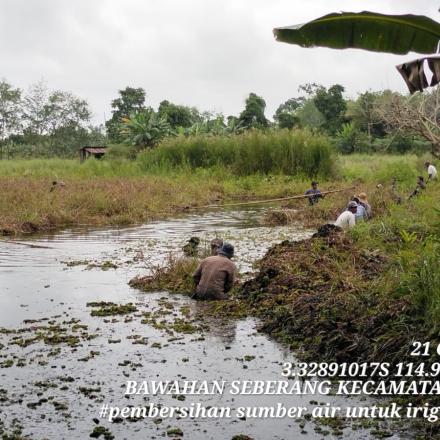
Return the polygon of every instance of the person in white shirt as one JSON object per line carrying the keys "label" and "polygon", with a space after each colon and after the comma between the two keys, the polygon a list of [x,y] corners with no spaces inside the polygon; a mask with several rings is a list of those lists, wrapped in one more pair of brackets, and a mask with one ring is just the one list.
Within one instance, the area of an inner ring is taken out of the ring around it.
{"label": "person in white shirt", "polygon": [[425,167],[427,168],[428,174],[428,180],[432,180],[437,179],[437,170],[435,166],[433,165],[428,161],[425,162]]}
{"label": "person in white shirt", "polygon": [[347,205],[347,210],[341,213],[337,219],[335,223],[335,226],[337,226],[343,229],[347,229],[351,228],[355,226],[355,215],[357,211],[357,203],[353,201],[352,201]]}

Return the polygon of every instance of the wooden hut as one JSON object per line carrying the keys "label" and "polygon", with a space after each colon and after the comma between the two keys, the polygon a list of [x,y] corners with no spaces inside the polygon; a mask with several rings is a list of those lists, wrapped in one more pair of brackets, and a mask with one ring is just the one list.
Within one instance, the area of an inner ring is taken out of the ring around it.
{"label": "wooden hut", "polygon": [[86,146],[79,149],[80,157],[80,161],[82,162],[92,156],[98,159],[102,158],[105,154],[107,150],[106,146]]}

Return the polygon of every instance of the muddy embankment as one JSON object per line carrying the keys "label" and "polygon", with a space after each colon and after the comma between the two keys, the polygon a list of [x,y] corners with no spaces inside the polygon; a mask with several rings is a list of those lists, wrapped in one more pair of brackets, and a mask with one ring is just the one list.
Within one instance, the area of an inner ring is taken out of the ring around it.
{"label": "muddy embankment", "polygon": [[317,361],[332,360],[347,362],[356,361],[383,361],[392,362],[400,359],[415,334],[410,328],[401,325],[403,315],[410,319],[410,304],[405,298],[395,299],[383,295],[381,291],[381,278],[388,268],[388,258],[377,251],[359,248],[345,233],[332,232],[326,237],[317,237],[297,242],[286,241],[271,248],[259,264],[259,271],[255,278],[243,284],[241,292],[244,301],[250,305],[252,311],[263,320],[261,330],[282,339],[301,352],[303,358]]}
{"label": "muddy embankment", "polygon": [[[424,364],[427,371],[439,361],[435,353],[422,358],[411,356],[414,341],[431,342],[432,346],[438,346],[438,337],[418,311],[414,299],[408,295],[391,294],[386,287],[388,271],[393,270],[394,259],[375,250],[362,247],[342,232],[331,232],[327,237],[315,237],[297,242],[286,241],[272,247],[260,261],[257,276],[240,286],[240,297],[249,313],[260,318],[262,323],[260,330],[289,345],[300,359],[313,362],[382,362],[391,364],[389,380],[413,380],[420,383],[426,380],[425,374],[404,378],[395,376],[397,363],[420,365]],[[409,395],[393,397],[398,401],[415,405],[440,406],[440,398],[435,395]],[[421,438],[440,438],[440,428],[421,420],[413,420],[413,427]]]}

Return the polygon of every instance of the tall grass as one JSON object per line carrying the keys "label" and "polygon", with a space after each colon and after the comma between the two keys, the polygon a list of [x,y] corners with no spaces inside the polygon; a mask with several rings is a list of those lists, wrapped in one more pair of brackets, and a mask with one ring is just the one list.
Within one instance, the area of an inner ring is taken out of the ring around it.
{"label": "tall grass", "polygon": [[440,273],[438,269],[440,258],[440,202],[438,198],[439,182],[433,182],[428,185],[426,190],[416,198],[409,200],[405,199],[401,205],[389,203],[388,209],[379,217],[372,221],[357,225],[350,233],[357,243],[365,249],[378,251],[387,256],[389,266],[382,279],[378,279],[378,290],[387,297],[399,299],[403,297],[409,300],[412,308],[407,312],[415,320],[420,319],[430,332],[438,334],[440,330]]}
{"label": "tall grass", "polygon": [[413,154],[403,155],[378,154],[374,155],[362,154],[352,154],[354,155],[339,156],[337,162],[338,170],[343,178],[350,181],[359,180],[366,182],[374,182],[388,185],[395,176],[397,182],[406,186],[414,186],[418,175],[426,174],[423,165],[425,158]]}
{"label": "tall grass", "polygon": [[75,178],[81,179],[91,177],[136,177],[146,174],[139,169],[138,163],[127,160],[100,160],[90,159],[81,164],[78,159],[63,159],[26,159],[0,160],[0,177],[48,178],[55,180],[61,180]]}
{"label": "tall grass", "polygon": [[185,168],[191,170],[202,168],[215,168],[221,167],[238,176],[243,176],[257,173],[295,175],[309,178],[319,176],[325,178],[332,176],[334,169],[335,160],[330,142],[325,136],[314,134],[307,130],[290,131],[286,130],[265,132],[253,131],[237,136],[229,137],[195,136],[186,138],[182,137],[168,139],[159,147],[154,150],[142,153],[138,156],[137,161],[141,169],[147,171],[162,169],[172,170],[178,168]]}

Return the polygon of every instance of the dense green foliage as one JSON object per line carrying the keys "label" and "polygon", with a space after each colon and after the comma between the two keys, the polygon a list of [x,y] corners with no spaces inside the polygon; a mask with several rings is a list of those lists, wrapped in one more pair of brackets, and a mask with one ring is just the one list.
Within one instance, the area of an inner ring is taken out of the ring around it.
{"label": "dense green foliage", "polygon": [[338,84],[331,86],[328,90],[326,88],[321,86],[317,88],[314,97],[314,103],[317,109],[321,112],[325,119],[324,129],[333,135],[344,121],[344,115],[346,108],[346,103],[343,97],[344,87]]}
{"label": "dense green foliage", "polygon": [[186,106],[173,104],[167,100],[163,100],[159,105],[158,110],[158,116],[163,119],[169,124],[171,128],[176,129],[180,127],[186,128],[190,127],[198,122],[202,122],[203,119],[196,108],[191,108]]}
{"label": "dense green foliage", "polygon": [[205,168],[222,167],[230,170],[236,175],[247,175],[255,173],[281,173],[289,175],[301,175],[307,177],[321,176],[326,177],[330,176],[333,170],[334,158],[329,140],[325,136],[314,134],[307,130],[279,130],[267,132],[253,131],[231,137],[216,137],[204,136],[171,138],[164,142],[154,150],[142,153],[138,157],[138,161],[145,170],[156,168]]}
{"label": "dense green foliage", "polygon": [[121,142],[124,140],[124,136],[120,133],[122,121],[123,118],[127,118],[136,113],[145,110],[145,100],[146,94],[144,89],[140,88],[127,87],[124,89],[119,91],[119,97],[111,101],[112,112],[112,116],[106,123],[107,133],[110,139],[114,142]]}
{"label": "dense green foliage", "polygon": [[[111,102],[112,116],[106,123],[106,134],[102,127],[90,125],[91,112],[86,101],[67,92],[48,89],[44,82],[35,83],[26,93],[4,80],[0,82],[0,154],[1,158],[30,157],[76,157],[79,148],[84,146],[121,144],[113,148],[110,155],[134,159],[140,151],[158,146],[165,139],[178,136],[179,142],[185,137],[203,136],[200,142],[205,142],[204,137],[229,137],[242,134],[250,130],[266,131],[304,129],[327,136],[339,152],[344,154],[363,153],[409,153],[422,154],[431,150],[433,155],[440,157],[440,128],[437,117],[440,88],[419,95],[410,97],[387,90],[379,92],[366,91],[354,99],[344,98],[344,87],[338,83],[328,87],[313,83],[301,85],[298,89],[298,96],[289,98],[278,107],[271,122],[265,115],[266,103],[262,96],[250,92],[244,103],[244,109],[237,115],[225,116],[221,113],[201,112],[196,108],[163,100],[156,109],[146,103],[146,91],[141,88],[126,87],[118,92],[118,96]],[[229,146],[234,142],[227,139],[219,139],[212,144]],[[215,153],[204,153],[208,162],[219,155],[217,148]],[[278,169],[292,169],[292,165],[288,164]],[[224,156],[233,157],[226,150]],[[279,154],[274,151],[271,156]]]}
{"label": "dense green foliage", "polygon": [[131,145],[141,149],[154,147],[157,144],[165,137],[171,133],[171,128],[168,122],[162,118],[150,108],[148,108],[133,114],[128,118],[122,118],[123,123],[120,129],[120,134],[125,137],[125,141]]}
{"label": "dense green foliage", "polygon": [[[415,320],[420,319],[429,335],[438,335],[440,331],[440,278],[438,268],[438,263],[440,255],[440,208],[437,195],[438,182],[428,184],[427,191],[415,199],[407,200],[400,205],[393,204],[388,207],[387,215],[377,221],[360,225],[352,233],[357,242],[371,249],[379,249],[388,256],[392,264],[390,270],[381,280],[382,292],[397,299],[402,298],[408,298],[411,306],[409,316]],[[402,174],[415,176],[416,170],[407,164]]]}
{"label": "dense green foliage", "polygon": [[250,93],[245,103],[245,108],[240,114],[238,120],[239,125],[247,129],[254,128],[261,128],[263,129],[269,127],[269,122],[266,118],[264,113],[266,107],[266,103],[264,99],[254,93]]}
{"label": "dense green foliage", "polygon": [[[151,162],[156,150],[141,153],[135,160],[126,160],[122,154],[107,157],[103,160],[90,159],[81,165],[77,159],[35,159],[0,161],[0,176],[10,178],[14,177],[45,178],[49,181],[53,179],[71,179],[89,177],[138,177],[146,174],[167,175],[172,179],[178,175],[192,175],[196,174],[218,176],[226,178],[234,177],[230,170],[224,166],[210,169],[197,169],[192,173],[188,174],[188,168],[176,168],[172,170],[164,163],[163,167],[157,167]],[[366,154],[354,154],[335,157],[336,175],[330,177],[347,181],[361,180],[363,182],[389,184],[392,178],[396,177],[399,185],[403,185],[405,189],[411,188],[423,167],[425,156],[407,155],[381,155],[379,161],[377,156]],[[275,186],[278,181],[283,182],[292,178],[282,175],[272,175],[271,180]],[[253,182],[256,187],[260,178],[263,182],[267,178],[262,174]],[[116,145],[116,151],[126,148],[123,145]],[[295,180],[300,181],[302,176],[295,176]]]}
{"label": "dense green foliage", "polygon": [[299,118],[295,113],[298,108],[303,104],[304,98],[290,98],[284,103],[279,106],[274,116],[274,119],[280,128],[285,128],[290,129],[299,124]]}
{"label": "dense green foliage", "polygon": [[0,158],[8,158],[16,156],[71,156],[76,153],[78,148],[85,145],[103,144],[104,140],[104,135],[99,127],[90,126],[91,114],[87,101],[77,97],[69,92],[54,90],[49,90],[45,82],[41,81],[32,85],[26,93],[3,80],[0,84]]}

